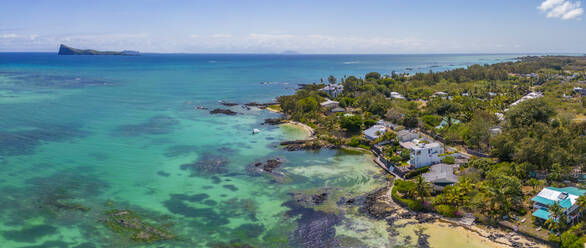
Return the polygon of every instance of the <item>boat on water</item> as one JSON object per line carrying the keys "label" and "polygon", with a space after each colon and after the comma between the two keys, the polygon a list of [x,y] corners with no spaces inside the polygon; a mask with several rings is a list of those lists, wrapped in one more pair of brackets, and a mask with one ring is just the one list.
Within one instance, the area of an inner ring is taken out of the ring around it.
{"label": "boat on water", "polygon": [[256,134],[260,132],[260,130],[258,129],[253,129],[252,134]]}

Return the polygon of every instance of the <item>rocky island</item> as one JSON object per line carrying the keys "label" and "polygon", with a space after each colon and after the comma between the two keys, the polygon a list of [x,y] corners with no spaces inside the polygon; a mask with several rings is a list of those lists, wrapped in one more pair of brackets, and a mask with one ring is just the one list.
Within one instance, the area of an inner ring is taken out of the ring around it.
{"label": "rocky island", "polygon": [[118,55],[135,56],[141,54],[137,51],[126,50],[122,51],[100,51],[89,49],[78,49],[67,46],[63,44],[61,44],[58,53],[58,55]]}

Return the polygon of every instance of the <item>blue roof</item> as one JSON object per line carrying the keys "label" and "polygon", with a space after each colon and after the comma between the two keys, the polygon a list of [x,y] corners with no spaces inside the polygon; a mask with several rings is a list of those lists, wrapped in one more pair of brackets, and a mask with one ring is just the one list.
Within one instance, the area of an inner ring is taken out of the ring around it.
{"label": "blue roof", "polygon": [[569,209],[572,205],[570,198],[567,198],[558,202],[560,206],[564,208]]}
{"label": "blue roof", "polygon": [[548,206],[555,204],[553,203],[556,203],[552,200],[547,199],[539,196],[536,196],[531,200]]}
{"label": "blue roof", "polygon": [[548,187],[548,189],[554,190],[556,191],[563,192],[579,196],[581,196],[586,194],[586,190],[584,190],[574,187],[568,187],[560,188],[552,187]]}
{"label": "blue roof", "polygon": [[545,220],[549,219],[549,217],[550,213],[546,210],[541,208],[539,209],[532,214],[534,216]]}

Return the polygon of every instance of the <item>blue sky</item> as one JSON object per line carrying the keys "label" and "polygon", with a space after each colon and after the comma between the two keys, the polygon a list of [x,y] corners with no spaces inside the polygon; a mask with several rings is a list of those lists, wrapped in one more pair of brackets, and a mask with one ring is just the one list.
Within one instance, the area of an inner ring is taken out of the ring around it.
{"label": "blue sky", "polygon": [[208,1],[166,0],[69,0],[3,0],[0,9],[0,51],[55,51],[60,43],[82,48],[118,50],[129,49],[147,52],[230,53],[277,53],[286,50],[293,50],[304,53],[504,53],[515,52],[586,53],[586,25],[583,6],[577,0],[494,0],[490,1],[432,0],[401,1],[293,0],[289,1],[215,0]]}

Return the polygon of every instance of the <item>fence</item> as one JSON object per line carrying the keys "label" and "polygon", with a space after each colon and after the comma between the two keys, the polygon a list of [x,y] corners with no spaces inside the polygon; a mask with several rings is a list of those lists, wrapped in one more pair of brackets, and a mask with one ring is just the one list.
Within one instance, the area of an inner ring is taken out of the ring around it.
{"label": "fence", "polygon": [[373,145],[371,148],[371,150],[379,160],[382,163],[388,168],[388,170],[397,175],[403,178],[405,173],[397,168],[392,162],[384,158],[382,150],[378,145]]}

